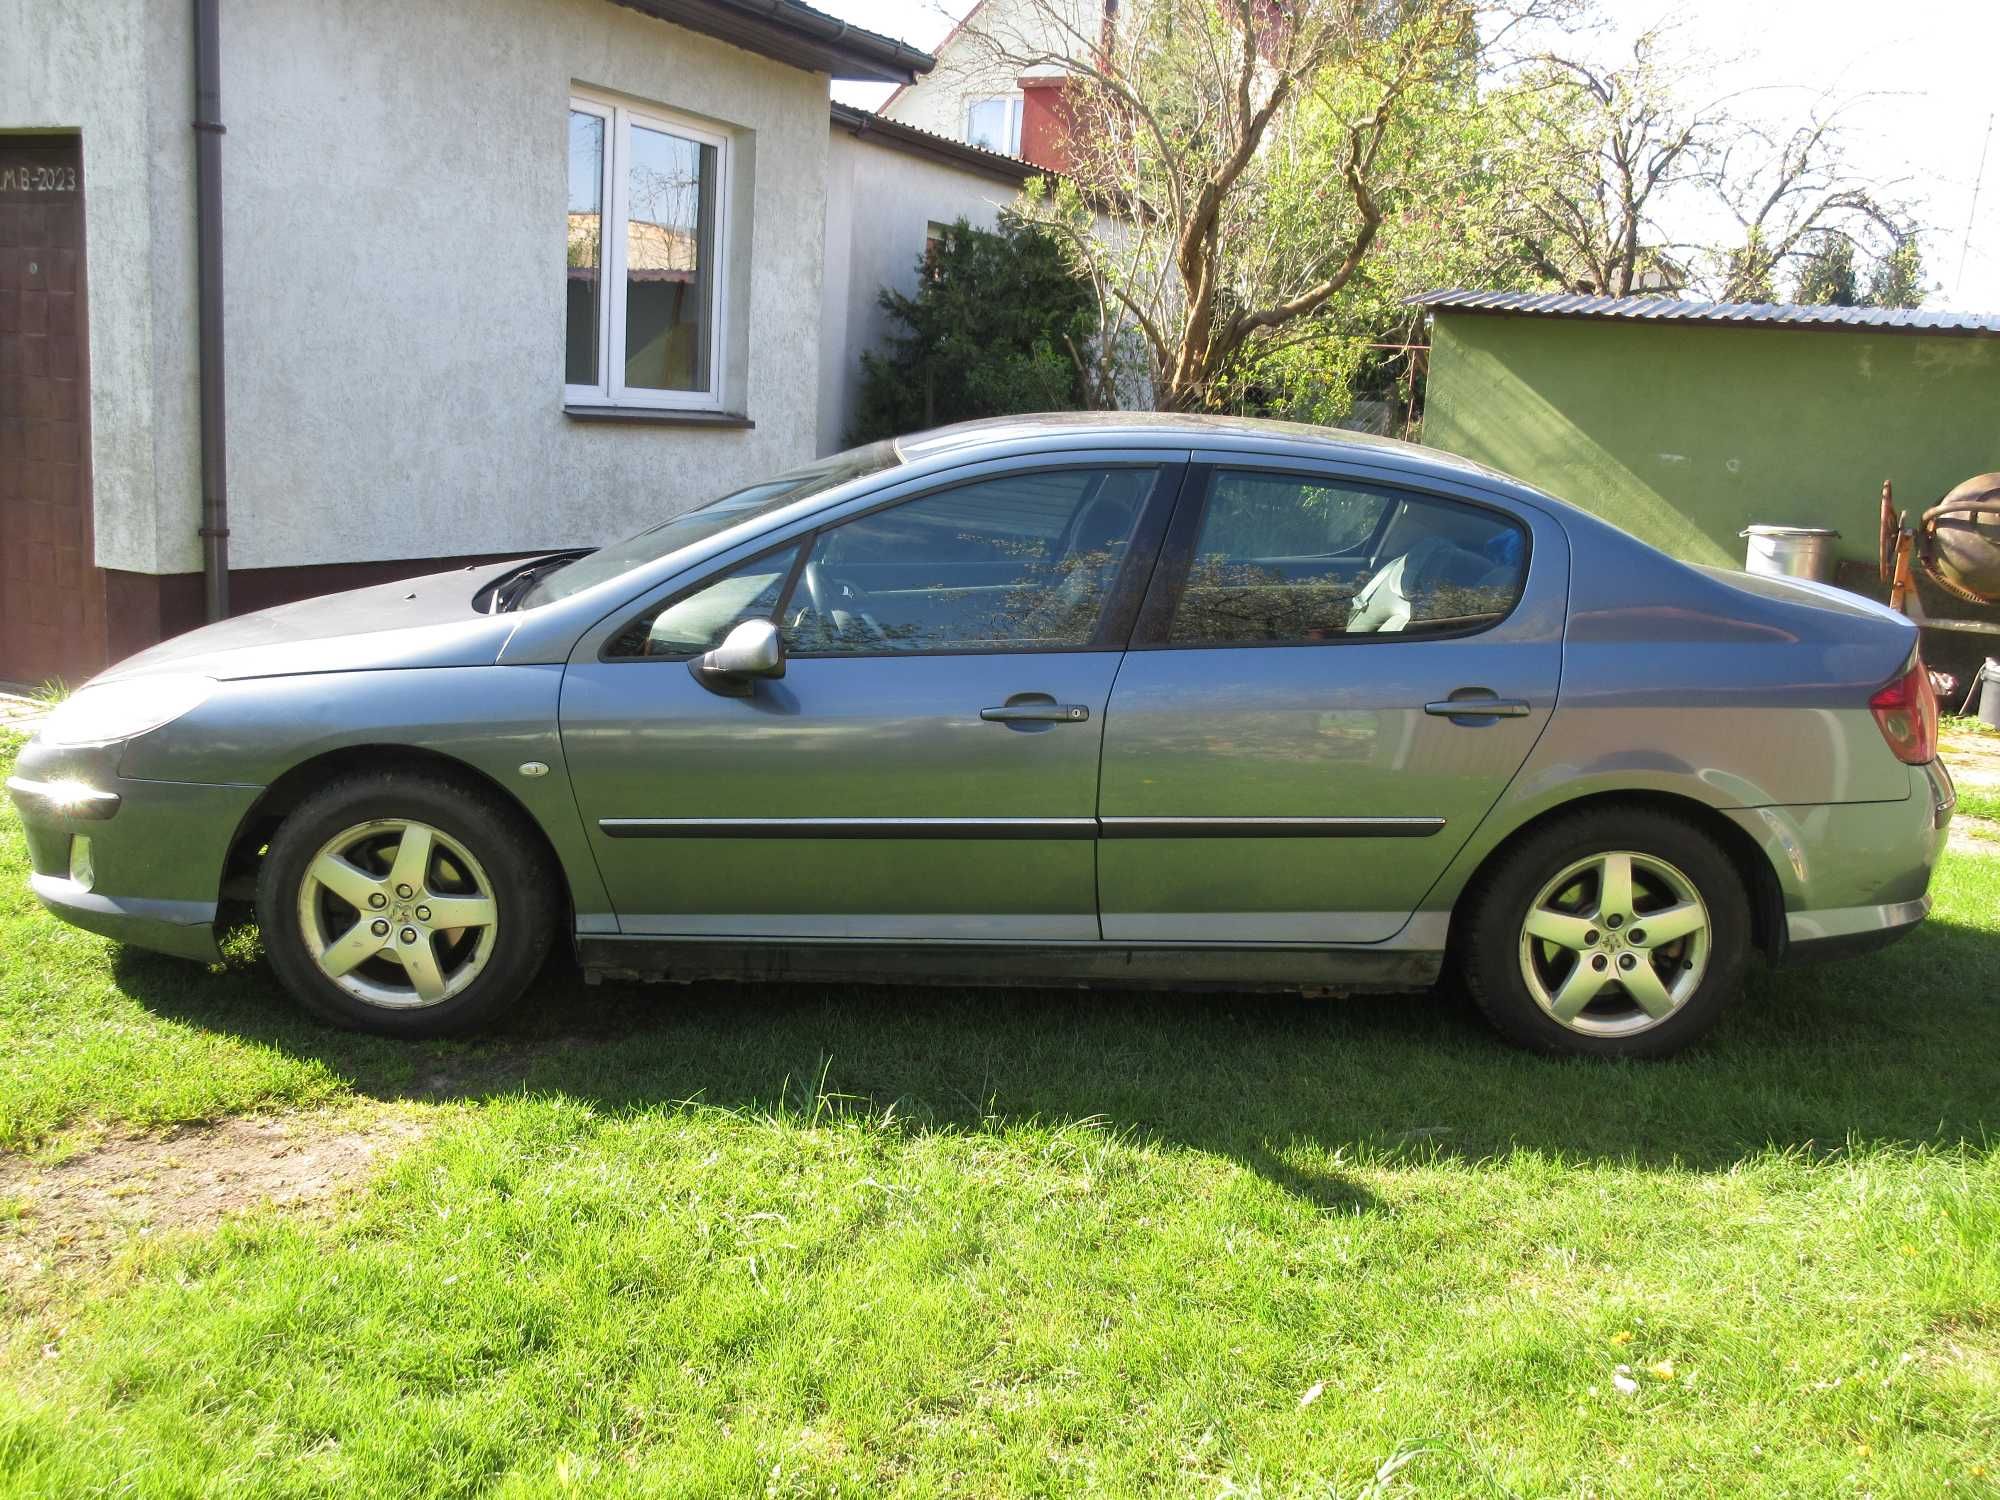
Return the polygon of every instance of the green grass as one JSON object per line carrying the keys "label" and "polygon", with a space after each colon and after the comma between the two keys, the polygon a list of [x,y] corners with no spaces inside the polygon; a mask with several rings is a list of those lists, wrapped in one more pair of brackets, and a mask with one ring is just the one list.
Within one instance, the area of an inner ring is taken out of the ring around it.
{"label": "green grass", "polygon": [[22,895],[19,829],[0,818],[0,1137],[12,1151],[62,1149],[102,1129],[325,1104],[421,1111],[428,1132],[332,1216],[263,1211],[212,1233],[145,1242],[49,1303],[0,1311],[0,1486],[21,1494],[1361,1495],[1994,1495],[2000,1471],[2000,1168],[1987,1133],[2000,1093],[2000,859],[1952,857],[1927,929],[1885,955],[1758,978],[1719,1036],[1682,1061],[1653,1067],[1555,1064],[1504,1050],[1451,1002],[841,989],[589,989],[555,971],[506,1033],[476,1043],[393,1045],[322,1031],[295,1018],[252,958],[212,974],[59,929]]}

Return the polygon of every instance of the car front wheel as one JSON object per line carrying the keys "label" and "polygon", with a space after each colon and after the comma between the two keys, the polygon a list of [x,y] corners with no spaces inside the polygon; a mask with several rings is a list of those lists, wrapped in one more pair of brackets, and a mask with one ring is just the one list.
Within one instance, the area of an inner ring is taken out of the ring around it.
{"label": "car front wheel", "polygon": [[1710,1029],[1739,987],[1750,941],[1748,900],[1743,881],[1725,853],[1699,827],[1671,814],[1640,808],[1602,808],[1557,820],[1531,834],[1483,877],[1473,901],[1459,962],[1468,990],[1496,1029],[1516,1043],[1550,1053],[1600,1057],[1660,1058],[1679,1052]]}
{"label": "car front wheel", "polygon": [[386,772],[342,778],[315,792],[290,813],[270,843],[259,879],[257,907],[267,955],[286,987],[307,1010],[337,1025],[401,1037],[428,1037],[467,1031],[490,1022],[514,1003],[539,969],[552,938],[557,909],[554,880],[540,842],[518,813],[495,798],[428,774]]}

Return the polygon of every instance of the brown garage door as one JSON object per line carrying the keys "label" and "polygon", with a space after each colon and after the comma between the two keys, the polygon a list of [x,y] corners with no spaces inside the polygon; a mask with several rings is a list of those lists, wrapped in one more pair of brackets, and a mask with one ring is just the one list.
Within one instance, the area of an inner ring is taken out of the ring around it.
{"label": "brown garage door", "polygon": [[0,135],[0,680],[34,683],[55,677],[74,682],[102,666],[105,650],[101,577],[95,572],[91,535],[83,229],[83,187],[80,137]]}

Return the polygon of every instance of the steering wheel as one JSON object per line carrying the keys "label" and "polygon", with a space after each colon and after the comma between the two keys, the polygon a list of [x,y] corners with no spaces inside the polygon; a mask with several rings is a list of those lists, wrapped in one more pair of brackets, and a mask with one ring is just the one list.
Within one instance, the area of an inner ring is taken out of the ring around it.
{"label": "steering wheel", "polygon": [[875,640],[885,639],[886,633],[878,623],[863,610],[841,608],[839,602],[843,597],[855,604],[863,596],[853,584],[829,579],[816,560],[808,558],[803,571],[803,582],[813,611],[825,631],[836,637],[846,632],[852,623],[858,623]]}

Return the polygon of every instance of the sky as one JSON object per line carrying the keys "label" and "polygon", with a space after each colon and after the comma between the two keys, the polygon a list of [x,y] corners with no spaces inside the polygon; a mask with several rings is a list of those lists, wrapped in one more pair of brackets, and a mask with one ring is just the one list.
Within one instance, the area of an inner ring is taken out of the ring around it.
{"label": "sky", "polygon": [[[1927,307],[1973,312],[2000,312],[2000,97],[1991,80],[2000,49],[2000,0],[1714,0],[1599,0],[1605,27],[1587,43],[1593,55],[1615,55],[1624,39],[1666,19],[1676,24],[1676,47],[1702,59],[1713,97],[1733,95],[1735,109],[1772,118],[1799,109],[1821,92],[1856,100],[1844,113],[1851,162],[1873,181],[1907,180],[1895,191],[1915,206],[1932,291]],[[813,0],[818,8],[926,49],[940,42],[969,0]],[[835,84],[836,98],[873,108],[890,92],[885,85]],[[1990,121],[1994,132],[1974,213],[1974,189]]]}

